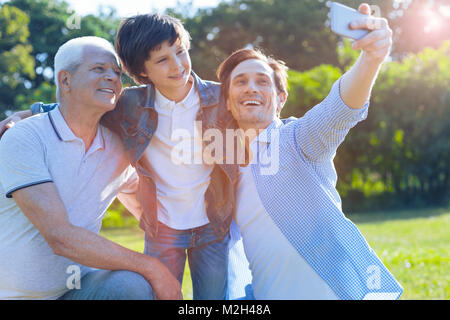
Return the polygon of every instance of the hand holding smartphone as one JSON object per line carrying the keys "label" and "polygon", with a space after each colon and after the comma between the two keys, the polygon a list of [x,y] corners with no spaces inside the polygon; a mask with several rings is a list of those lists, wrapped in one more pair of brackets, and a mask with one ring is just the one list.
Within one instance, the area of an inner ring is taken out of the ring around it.
{"label": "hand holding smartphone", "polygon": [[350,23],[356,20],[363,18],[367,18],[368,16],[354,9],[341,4],[336,2],[331,2],[331,30],[337,34],[346,37],[356,40],[360,39],[369,33],[369,30],[365,29],[350,29]]}

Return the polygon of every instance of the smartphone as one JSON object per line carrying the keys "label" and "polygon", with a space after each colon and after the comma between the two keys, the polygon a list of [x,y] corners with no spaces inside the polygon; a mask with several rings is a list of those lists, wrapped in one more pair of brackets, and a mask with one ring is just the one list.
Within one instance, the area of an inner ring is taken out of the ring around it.
{"label": "smartphone", "polygon": [[335,33],[340,35],[346,37],[356,40],[360,39],[370,32],[366,29],[356,29],[354,30],[350,29],[350,23],[361,18],[367,17],[368,16],[354,9],[341,4],[336,2],[332,2],[330,11],[331,17],[331,30]]}

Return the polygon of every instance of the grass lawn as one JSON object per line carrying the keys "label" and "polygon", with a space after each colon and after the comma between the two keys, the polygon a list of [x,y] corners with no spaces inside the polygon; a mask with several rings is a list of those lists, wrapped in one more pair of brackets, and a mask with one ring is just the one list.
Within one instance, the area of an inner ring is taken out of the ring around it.
{"label": "grass lawn", "polygon": [[[450,299],[450,209],[432,209],[367,213],[360,215],[355,214],[348,216],[359,228],[362,233],[383,262],[405,289],[401,299]],[[131,249],[142,252],[144,247],[143,232],[137,228],[129,227],[116,229],[103,229],[101,233],[106,237]],[[186,267],[183,284],[184,299],[192,299],[192,286],[188,267]]]}

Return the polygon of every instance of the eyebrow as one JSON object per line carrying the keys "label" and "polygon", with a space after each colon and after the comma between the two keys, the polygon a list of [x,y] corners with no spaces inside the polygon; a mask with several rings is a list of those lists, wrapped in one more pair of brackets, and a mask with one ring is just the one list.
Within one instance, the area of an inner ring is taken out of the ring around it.
{"label": "eyebrow", "polygon": [[[152,59],[153,57],[155,61],[158,61],[164,58],[167,58],[168,54],[164,54],[160,56],[157,55],[152,57],[153,56],[149,57]],[[175,51],[177,51],[181,49],[186,49],[182,46],[184,45],[181,45],[181,44],[177,46]]]}
{"label": "eyebrow", "polygon": [[155,56],[154,59],[154,61],[160,61],[162,59],[167,58],[167,56],[169,55],[165,54],[160,56]]}
{"label": "eyebrow", "polygon": [[[103,66],[107,66],[105,65],[109,64],[109,62],[96,62],[92,63],[93,67],[94,65],[98,65],[98,64]],[[117,64],[115,63],[111,63],[115,66],[117,66]]]}
{"label": "eyebrow", "polygon": [[[101,62],[96,62],[92,64],[91,63],[91,67],[96,66],[94,65],[99,65],[104,66],[108,64],[109,63]],[[116,64],[113,64],[113,66],[118,68],[118,69],[122,70],[121,66]]]}
{"label": "eyebrow", "polygon": [[[237,75],[232,79],[234,79],[243,77],[247,75],[247,73],[241,73]],[[270,76],[265,73],[257,72],[259,73],[255,73],[259,76],[264,76],[270,78]]]}

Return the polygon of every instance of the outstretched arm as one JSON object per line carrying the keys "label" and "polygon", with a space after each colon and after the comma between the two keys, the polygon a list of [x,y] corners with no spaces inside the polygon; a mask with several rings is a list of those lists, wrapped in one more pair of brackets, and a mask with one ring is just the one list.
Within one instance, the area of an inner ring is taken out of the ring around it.
{"label": "outstretched arm", "polygon": [[14,124],[23,119],[30,117],[32,114],[31,110],[23,110],[25,111],[20,111],[16,112],[10,116],[0,122],[0,139],[1,137],[5,131],[12,127]]}
{"label": "outstretched arm", "polygon": [[376,79],[378,73],[383,62],[389,53],[392,43],[392,32],[386,19],[370,16],[370,6],[364,3],[359,6],[359,11],[367,15],[366,18],[356,21],[351,24],[351,28],[356,29],[368,29],[372,31],[359,40],[354,42],[352,48],[355,49],[361,49],[362,53],[353,67],[343,75],[340,90],[341,96],[344,102],[351,108],[357,109],[363,107],[365,103],[369,100],[371,91]]}
{"label": "outstretched arm", "polygon": [[331,159],[335,154],[338,147],[342,142],[350,129],[367,116],[367,108],[372,88],[382,63],[388,54],[392,43],[391,38],[392,33],[385,19],[369,16],[370,8],[366,3],[359,6],[359,12],[367,14],[366,18],[355,22],[355,28],[371,28],[371,32],[353,44],[353,49],[362,49],[362,53],[357,61],[349,71],[345,73],[333,87],[328,96],[319,104],[310,110],[301,118],[297,120],[295,127],[296,146],[309,161],[318,162]]}
{"label": "outstretched arm", "polygon": [[29,110],[19,111],[15,112],[10,116],[0,122],[0,139],[5,131],[9,129],[13,126],[18,122],[31,116],[43,112],[48,112],[54,109],[59,103],[45,104],[40,102],[32,104]]}

